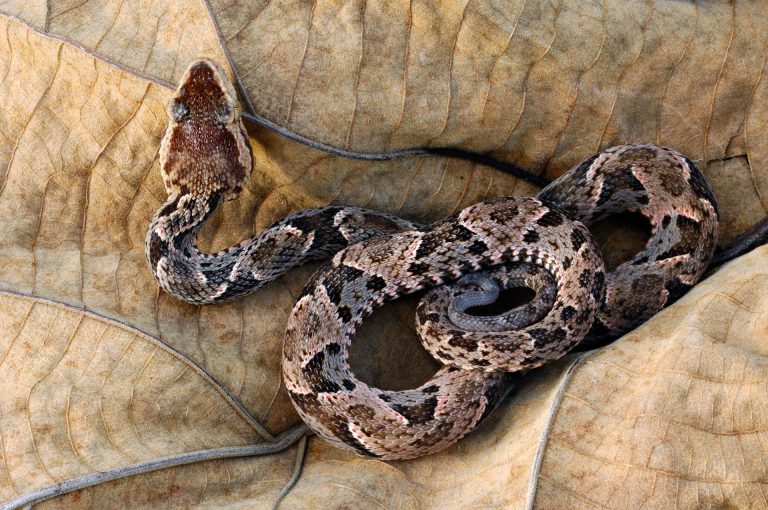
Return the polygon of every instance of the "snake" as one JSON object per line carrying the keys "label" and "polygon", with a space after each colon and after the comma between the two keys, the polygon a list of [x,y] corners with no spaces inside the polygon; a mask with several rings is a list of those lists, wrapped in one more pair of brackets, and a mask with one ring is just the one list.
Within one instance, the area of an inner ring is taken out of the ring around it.
{"label": "snake", "polygon": [[[201,251],[194,240],[203,223],[225,201],[237,198],[252,171],[253,157],[234,87],[219,64],[203,58],[189,65],[167,106],[168,124],[159,148],[160,171],[168,197],[150,221],[144,251],[158,285],[176,298],[195,304],[217,304],[249,294],[302,263],[324,260],[299,294],[287,322],[282,354],[283,381],[296,410],[312,431],[335,446],[357,454],[387,460],[409,459],[441,451],[474,430],[502,401],[526,371],[560,358],[575,348],[598,344],[627,332],[679,298],[701,278],[717,246],[718,209],[711,187],[693,162],[675,150],[653,144],[623,144],[602,151],[565,172],[534,197],[499,197],[479,202],[433,224],[421,224],[370,209],[336,205],[307,209],[286,216],[252,237],[214,254]],[[443,366],[418,388],[395,391],[376,388],[356,378],[348,362],[350,344],[363,320],[385,303],[423,290],[416,312],[416,329],[424,346]],[[650,235],[643,250],[609,271],[589,227],[606,217],[624,212],[640,214],[650,222]],[[527,287],[536,294],[531,301],[496,315],[482,316],[472,309],[494,301],[504,289]]]}

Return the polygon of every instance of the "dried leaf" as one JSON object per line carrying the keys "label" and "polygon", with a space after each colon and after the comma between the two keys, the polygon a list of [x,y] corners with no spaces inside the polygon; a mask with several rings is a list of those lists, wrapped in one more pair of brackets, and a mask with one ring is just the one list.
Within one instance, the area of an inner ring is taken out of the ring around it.
{"label": "dried leaf", "polygon": [[721,508],[761,507],[767,504],[764,493],[766,476],[762,435],[768,426],[768,401],[765,390],[768,383],[768,352],[764,340],[768,331],[768,306],[763,298],[768,292],[768,248],[763,247],[728,265],[689,293],[682,301],[654,317],[651,321],[585,361],[567,388],[551,428],[538,479],[535,505],[543,507],[596,508],[676,507]]}
{"label": "dried leaf", "polygon": [[[4,502],[60,481],[185,452],[266,441],[258,425],[227,392],[194,364],[163,344],[122,324],[47,301],[1,292],[0,303],[0,377],[5,383],[0,405],[0,441],[3,461],[0,465],[0,501]],[[246,495],[262,501],[272,501],[291,474],[293,455],[286,451],[279,455],[246,461],[214,462],[181,468],[179,472],[161,471],[131,480],[132,502],[146,504],[162,500],[166,494],[204,486],[209,498],[222,497],[232,490],[228,484],[257,476],[261,483],[258,494]],[[125,480],[95,489],[81,500],[81,493],[68,498],[87,506],[126,491]],[[179,495],[179,502],[194,496],[188,493]]]}

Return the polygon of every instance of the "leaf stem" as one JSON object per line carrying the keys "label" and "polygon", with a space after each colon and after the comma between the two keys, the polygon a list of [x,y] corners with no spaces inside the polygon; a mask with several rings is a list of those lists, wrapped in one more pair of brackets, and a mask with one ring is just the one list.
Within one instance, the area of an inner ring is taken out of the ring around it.
{"label": "leaf stem", "polygon": [[308,436],[306,435],[301,438],[298,448],[297,456],[293,472],[291,477],[287,483],[283,488],[278,495],[278,497],[273,506],[273,510],[277,510],[277,509],[282,501],[296,484],[301,474],[303,468],[307,445],[308,440]]}
{"label": "leaf stem", "polygon": [[730,245],[716,252],[715,256],[709,266],[709,271],[764,244],[768,243],[768,217],[752,226],[732,241]]}
{"label": "leaf stem", "polygon": [[275,132],[288,139],[333,155],[349,159],[372,161],[383,161],[403,158],[425,156],[447,157],[466,160],[496,169],[537,186],[543,188],[550,182],[547,178],[533,173],[511,162],[501,160],[490,155],[463,149],[448,147],[417,147],[385,152],[363,152],[347,150],[317,141],[287,129],[272,121],[258,115],[244,112],[242,115],[243,119]]}
{"label": "leaf stem", "polygon": [[[36,504],[66,494],[89,487],[127,477],[151,472],[178,466],[213,460],[244,457],[268,455],[278,453],[288,448],[306,436],[308,432],[307,426],[301,423],[283,432],[276,437],[274,442],[265,442],[251,445],[219,448],[189,452],[95,473],[63,481],[22,495],[0,506],[0,510],[13,510],[23,508],[30,508]],[[295,469],[291,478],[281,493],[290,489],[298,477]]]}

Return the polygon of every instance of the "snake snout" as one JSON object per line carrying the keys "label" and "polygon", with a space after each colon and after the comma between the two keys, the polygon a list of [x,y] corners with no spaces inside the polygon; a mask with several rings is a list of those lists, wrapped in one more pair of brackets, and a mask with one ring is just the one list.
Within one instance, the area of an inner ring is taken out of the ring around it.
{"label": "snake snout", "polygon": [[169,104],[168,113],[171,121],[181,122],[194,118],[199,122],[208,122],[214,124],[225,125],[238,122],[240,118],[240,110],[237,102],[235,89],[221,66],[211,60],[201,59],[191,63],[187,69],[174,95]]}

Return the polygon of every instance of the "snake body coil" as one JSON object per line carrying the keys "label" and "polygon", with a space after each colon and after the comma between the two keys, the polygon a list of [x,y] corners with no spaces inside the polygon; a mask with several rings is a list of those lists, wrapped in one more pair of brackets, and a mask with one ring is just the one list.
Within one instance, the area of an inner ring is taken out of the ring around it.
{"label": "snake body coil", "polygon": [[[201,253],[193,240],[201,225],[223,200],[235,197],[252,169],[250,146],[240,118],[234,89],[217,65],[204,59],[190,65],[168,107],[170,122],[161,146],[161,171],[170,197],[154,216],[147,235],[146,254],[156,279],[171,294],[192,303],[216,303],[247,294],[301,263],[314,259],[334,257],[317,271],[300,295],[288,321],[283,354],[284,381],[298,412],[315,432],[343,449],[386,459],[407,459],[435,452],[462,438],[496,407],[518,377],[515,373],[560,357],[581,342],[600,342],[624,333],[679,297],[701,277],[715,249],[718,228],[716,203],[706,180],[695,165],[674,150],[652,145],[628,145],[611,148],[573,168],[533,198],[502,197],[476,204],[445,220],[426,226],[362,208],[333,206],[307,210],[283,218],[253,238],[216,254]],[[382,303],[433,286],[417,308],[417,328],[425,347],[446,366],[419,388],[402,391],[383,391],[359,381],[348,366],[348,348],[359,323]],[[651,223],[651,236],[644,251],[606,274],[598,248],[585,226],[622,210],[643,214]],[[533,301],[496,317],[477,317],[467,313],[467,308],[492,301],[501,289],[523,285],[537,292]]]}

